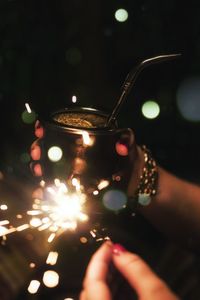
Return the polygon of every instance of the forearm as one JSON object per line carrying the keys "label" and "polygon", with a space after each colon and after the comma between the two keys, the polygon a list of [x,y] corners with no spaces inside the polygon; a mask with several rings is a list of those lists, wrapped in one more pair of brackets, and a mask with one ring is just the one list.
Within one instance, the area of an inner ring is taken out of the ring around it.
{"label": "forearm", "polygon": [[[167,234],[171,237],[177,238],[187,244],[197,244],[200,239],[200,187],[178,178],[159,167],[158,168],[158,180],[157,193],[155,197],[153,197],[151,203],[147,206],[139,206],[138,210],[142,214],[159,230]],[[139,156],[139,161],[137,161],[137,171],[140,175],[143,164],[141,152]],[[135,184],[132,177],[129,187],[129,195],[133,196],[135,189]]]}

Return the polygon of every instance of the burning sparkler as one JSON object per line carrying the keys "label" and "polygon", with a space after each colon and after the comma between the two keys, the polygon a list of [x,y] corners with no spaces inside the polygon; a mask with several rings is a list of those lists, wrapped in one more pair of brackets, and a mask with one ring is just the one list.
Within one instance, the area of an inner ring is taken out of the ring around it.
{"label": "burning sparkler", "polygon": [[[30,221],[30,225],[37,228],[39,231],[48,230],[50,233],[48,240],[48,242],[52,242],[55,237],[68,230],[75,230],[77,227],[79,222],[84,222],[88,221],[89,217],[84,211],[84,205],[86,201],[86,196],[81,190],[80,184],[77,179],[72,180],[72,183],[75,187],[75,192],[69,191],[66,184],[57,179],[54,180],[54,185],[45,187],[43,191],[44,198],[40,199],[36,198],[32,206],[32,210],[28,211],[27,214],[32,217]],[[44,185],[44,181],[40,184]]]}
{"label": "burning sparkler", "polygon": [[42,180],[41,184],[43,187],[43,193],[44,198],[40,199],[36,198],[33,200],[32,209],[27,211],[27,215],[31,217],[29,223],[20,225],[21,226],[7,228],[6,225],[10,225],[8,220],[2,220],[0,223],[0,236],[4,237],[9,234],[18,231],[22,231],[29,228],[37,228],[39,231],[48,230],[50,234],[48,238],[48,243],[52,242],[55,237],[68,230],[72,231],[76,229],[79,222],[84,222],[88,221],[89,217],[84,211],[84,205],[86,201],[86,195],[81,191],[81,187],[79,182],[75,177],[72,181],[72,185],[76,188],[74,192],[69,191],[66,184],[55,178],[54,185],[44,187],[46,186]]}

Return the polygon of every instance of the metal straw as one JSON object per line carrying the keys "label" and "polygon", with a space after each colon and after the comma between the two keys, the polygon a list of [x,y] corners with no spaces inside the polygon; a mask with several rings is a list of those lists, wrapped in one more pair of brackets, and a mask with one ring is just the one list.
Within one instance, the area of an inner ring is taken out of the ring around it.
{"label": "metal straw", "polygon": [[177,58],[178,57],[182,55],[180,54],[170,54],[168,55],[162,55],[150,58],[145,60],[141,62],[134,68],[133,68],[127,76],[122,87],[122,92],[116,104],[105,125],[105,127],[108,127],[115,120],[117,115],[118,115],[120,109],[127,96],[130,92],[138,76],[143,69],[150,65],[157,63],[166,61]]}

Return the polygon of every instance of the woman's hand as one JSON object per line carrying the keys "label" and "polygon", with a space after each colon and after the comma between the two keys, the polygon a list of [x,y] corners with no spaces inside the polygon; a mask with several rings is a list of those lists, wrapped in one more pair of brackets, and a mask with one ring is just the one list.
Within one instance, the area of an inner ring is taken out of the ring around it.
{"label": "woman's hand", "polygon": [[111,292],[108,285],[106,280],[108,275],[109,265],[111,261],[112,261],[119,272],[126,278],[130,285],[136,292],[139,300],[177,300],[178,298],[167,286],[151,269],[139,256],[129,252],[124,249],[121,245],[117,244],[114,245],[110,242],[106,242],[98,249],[92,257],[90,261],[88,266],[83,284],[83,290],[80,296],[80,300],[112,300]]}
{"label": "woman's hand", "polygon": [[109,265],[111,261],[112,257],[112,243],[108,241],[103,244],[93,255],[91,259],[87,268],[86,273],[83,284],[83,289],[81,293],[80,300],[111,300],[111,293],[107,284],[106,281],[107,278]]}

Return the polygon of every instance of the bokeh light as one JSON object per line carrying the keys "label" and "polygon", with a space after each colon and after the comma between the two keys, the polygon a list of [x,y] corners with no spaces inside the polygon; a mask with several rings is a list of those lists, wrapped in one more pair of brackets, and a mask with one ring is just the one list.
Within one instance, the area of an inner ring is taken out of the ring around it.
{"label": "bokeh light", "polygon": [[126,194],[121,191],[117,190],[108,190],[103,196],[103,203],[105,207],[111,210],[116,211],[120,210],[126,207],[127,199],[127,198]]}
{"label": "bokeh light", "polygon": [[121,156],[127,156],[129,152],[128,149],[128,147],[126,145],[119,142],[117,142],[115,146],[116,152]]}
{"label": "bokeh light", "polygon": [[156,102],[152,100],[148,100],[150,101],[146,101],[142,106],[142,114],[148,119],[154,119],[158,116],[160,112],[160,108],[157,102]]}
{"label": "bokeh light", "polygon": [[35,266],[35,263],[30,263],[29,266],[31,268],[35,268],[36,264]]}
{"label": "bokeh light", "polygon": [[125,22],[128,18],[128,13],[125,9],[122,8],[118,9],[115,13],[115,19],[119,22]]}
{"label": "bokeh light", "polygon": [[51,161],[55,162],[59,161],[62,157],[63,153],[61,148],[57,146],[53,146],[49,148],[48,153],[48,157]]}
{"label": "bokeh light", "polygon": [[33,218],[30,220],[30,225],[34,227],[39,227],[42,223],[43,222],[39,219],[41,218],[35,218],[37,217]]}
{"label": "bokeh light", "polygon": [[84,244],[88,242],[87,238],[85,237],[81,237],[80,240],[80,242]]}
{"label": "bokeh light", "polygon": [[27,124],[31,124],[35,122],[37,118],[37,114],[32,110],[33,111],[29,112],[26,110],[24,110],[21,116],[23,122]]}
{"label": "bokeh light", "polygon": [[27,153],[22,153],[20,157],[20,161],[25,164],[30,162],[30,155]]}
{"label": "bokeh light", "polygon": [[59,282],[59,274],[56,272],[52,270],[47,270],[49,271],[44,272],[43,278],[43,282],[45,286],[49,288],[53,288],[57,286]]}
{"label": "bokeh light", "polygon": [[67,62],[72,65],[76,65],[80,63],[82,58],[82,55],[79,49],[75,47],[71,47],[73,48],[70,48],[66,51],[65,56]]}
{"label": "bokeh light", "polygon": [[177,91],[177,105],[180,113],[183,117],[185,119],[189,121],[197,122],[200,121],[200,78],[198,77],[193,77],[185,80],[181,83]]}

